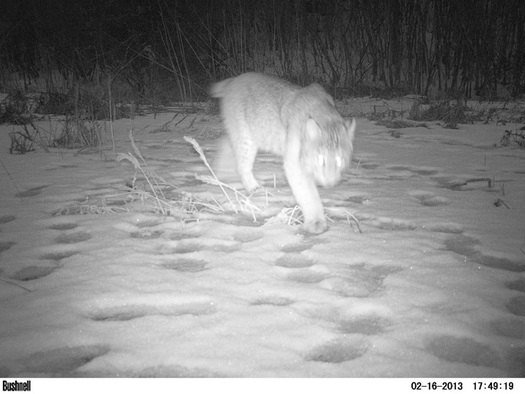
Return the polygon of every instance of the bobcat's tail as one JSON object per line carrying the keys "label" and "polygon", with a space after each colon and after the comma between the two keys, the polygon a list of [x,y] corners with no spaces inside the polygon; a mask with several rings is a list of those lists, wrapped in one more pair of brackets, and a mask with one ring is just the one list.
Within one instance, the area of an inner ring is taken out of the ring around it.
{"label": "bobcat's tail", "polygon": [[231,78],[229,78],[211,85],[209,93],[211,97],[219,98],[223,97],[227,94],[229,83],[230,85]]}

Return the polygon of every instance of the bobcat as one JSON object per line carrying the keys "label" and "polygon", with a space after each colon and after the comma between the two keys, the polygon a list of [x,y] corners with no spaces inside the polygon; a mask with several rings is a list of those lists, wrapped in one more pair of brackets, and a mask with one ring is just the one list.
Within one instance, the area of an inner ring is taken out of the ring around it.
{"label": "bobcat", "polygon": [[[325,187],[333,186],[340,181],[341,173],[349,164],[351,159],[355,129],[355,119],[345,121],[335,108],[333,99],[318,83],[302,88],[277,78],[257,73],[246,73],[236,77],[227,79],[212,85],[210,93],[212,97],[221,98],[221,112],[229,140],[225,142],[232,147],[238,173],[246,190],[251,192],[258,188],[259,184],[253,176],[253,166],[258,150],[268,151],[283,157],[285,173],[293,194],[303,213],[304,221],[303,228],[305,232],[317,234],[325,231],[327,227],[323,206],[315,183]],[[217,160],[224,161],[228,147],[224,145]]]}

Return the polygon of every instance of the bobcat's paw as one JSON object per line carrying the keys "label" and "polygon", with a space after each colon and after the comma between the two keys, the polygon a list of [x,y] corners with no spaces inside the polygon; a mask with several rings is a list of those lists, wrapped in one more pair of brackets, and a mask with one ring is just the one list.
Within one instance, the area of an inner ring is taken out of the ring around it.
{"label": "bobcat's paw", "polygon": [[242,181],[244,189],[250,194],[260,188],[260,185],[258,181],[254,178],[252,174],[247,174],[243,176],[242,177]]}
{"label": "bobcat's paw", "polygon": [[302,233],[313,234],[320,234],[324,232],[328,229],[328,226],[326,221],[323,217],[323,219],[318,219],[311,221],[305,221],[305,222],[302,227],[301,231]]}
{"label": "bobcat's paw", "polygon": [[244,186],[245,190],[250,194],[251,194],[256,191],[256,190],[261,188],[260,184],[256,181],[246,185],[245,183]]}

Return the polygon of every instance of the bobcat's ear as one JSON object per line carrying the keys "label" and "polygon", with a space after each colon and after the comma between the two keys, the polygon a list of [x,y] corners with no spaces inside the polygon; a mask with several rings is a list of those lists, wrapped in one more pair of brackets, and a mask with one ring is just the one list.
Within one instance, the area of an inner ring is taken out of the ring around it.
{"label": "bobcat's ear", "polygon": [[345,120],[344,124],[347,132],[349,136],[352,141],[354,140],[356,125],[356,123],[355,118],[352,118],[352,121],[348,120]]}
{"label": "bobcat's ear", "polygon": [[306,123],[306,134],[308,139],[312,141],[316,141],[319,137],[320,139],[321,133],[322,133],[320,128],[315,120],[311,118],[309,118]]}

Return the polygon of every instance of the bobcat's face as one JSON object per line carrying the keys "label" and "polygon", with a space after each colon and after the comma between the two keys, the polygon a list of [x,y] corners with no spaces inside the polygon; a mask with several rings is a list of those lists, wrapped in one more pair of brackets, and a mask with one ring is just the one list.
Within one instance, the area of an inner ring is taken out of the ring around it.
{"label": "bobcat's face", "polygon": [[334,125],[322,130],[312,118],[307,122],[306,129],[307,133],[302,150],[302,164],[305,170],[308,174],[312,175],[316,183],[324,187],[330,187],[335,185],[340,181],[342,172],[349,166],[351,159],[353,147],[353,137],[355,129],[355,120],[351,123],[347,121]]}
{"label": "bobcat's face", "polygon": [[330,149],[330,147],[320,146],[317,149],[308,155],[308,167],[309,171],[314,178],[316,183],[324,187],[330,187],[336,185],[340,181],[342,171],[348,167],[350,160],[351,152],[345,152],[341,149]]}

